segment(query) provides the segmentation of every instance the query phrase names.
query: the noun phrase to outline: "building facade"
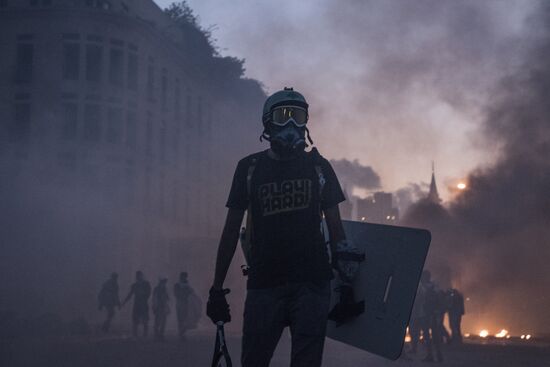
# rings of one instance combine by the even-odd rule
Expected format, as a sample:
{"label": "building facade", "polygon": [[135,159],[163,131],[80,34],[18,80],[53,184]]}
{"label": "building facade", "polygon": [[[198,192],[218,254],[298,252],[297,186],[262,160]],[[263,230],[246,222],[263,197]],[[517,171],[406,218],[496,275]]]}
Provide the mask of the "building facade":
{"label": "building facade", "polygon": [[373,194],[373,195],[363,199],[358,198],[356,202],[357,209],[357,217],[359,221],[364,221],[372,223],[397,225],[399,218],[399,209],[393,206],[393,193],[377,192]]}
{"label": "building facade", "polygon": [[[88,289],[75,292],[76,297],[90,297],[90,287],[113,270],[129,274],[141,268],[153,278],[159,275],[173,276],[180,269],[199,270],[215,252],[215,242],[221,228],[226,196],[236,160],[251,148],[248,142],[256,140],[249,126],[257,127],[264,95],[258,83],[222,73],[223,60],[193,47],[190,36],[183,31],[150,0],[103,1],[99,0],[0,0],[0,120],[3,126],[0,144],[0,174],[4,184],[2,217],[14,230],[2,235],[9,259],[33,269],[27,280],[44,277],[53,281],[74,275]],[[43,245],[50,249],[41,251],[43,262],[35,250]]]}

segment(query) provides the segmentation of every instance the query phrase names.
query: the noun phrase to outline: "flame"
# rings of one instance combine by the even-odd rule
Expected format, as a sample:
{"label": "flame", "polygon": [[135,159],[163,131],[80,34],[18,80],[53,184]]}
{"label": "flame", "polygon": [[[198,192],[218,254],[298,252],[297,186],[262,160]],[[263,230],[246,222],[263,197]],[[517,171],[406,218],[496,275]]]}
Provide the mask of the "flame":
{"label": "flame", "polygon": [[411,342],[412,339],[411,338],[408,334],[405,338],[405,342]]}
{"label": "flame", "polygon": [[499,338],[503,338],[507,336],[509,332],[506,329],[502,329],[499,333],[495,334],[495,337]]}
{"label": "flame", "polygon": [[483,338],[486,338],[489,334],[488,330],[484,330],[486,329],[482,330],[479,332],[479,336]]}
{"label": "flame", "polygon": [[470,333],[465,333],[464,336],[465,338],[469,338],[470,337]]}
{"label": "flame", "polygon": [[527,334],[525,337],[526,340],[529,340],[531,337],[531,335]]}
{"label": "flame", "polygon": [[462,190],[466,189],[467,185],[463,182],[459,182],[461,183],[458,183],[456,187],[460,190]]}

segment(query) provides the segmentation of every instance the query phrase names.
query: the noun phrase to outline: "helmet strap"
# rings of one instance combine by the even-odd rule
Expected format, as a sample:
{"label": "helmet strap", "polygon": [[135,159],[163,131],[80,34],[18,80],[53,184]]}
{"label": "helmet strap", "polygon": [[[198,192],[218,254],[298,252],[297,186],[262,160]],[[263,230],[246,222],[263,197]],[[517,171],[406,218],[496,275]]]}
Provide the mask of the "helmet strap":
{"label": "helmet strap", "polygon": [[311,138],[309,130],[306,125],[305,129],[306,133],[306,136],[310,145],[314,145],[314,143],[312,139]]}

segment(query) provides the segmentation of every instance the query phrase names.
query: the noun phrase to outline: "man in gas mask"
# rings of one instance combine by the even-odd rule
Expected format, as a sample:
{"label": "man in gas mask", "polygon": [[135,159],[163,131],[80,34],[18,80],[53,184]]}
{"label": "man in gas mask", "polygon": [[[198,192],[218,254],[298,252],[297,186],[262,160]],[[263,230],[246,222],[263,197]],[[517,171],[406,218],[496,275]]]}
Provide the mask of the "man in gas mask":
{"label": "man in gas mask", "polygon": [[[325,217],[331,246],[332,264],[346,287],[347,301],[332,316],[340,324],[353,317],[353,297],[350,284],[364,256],[346,240],[337,205],[345,199],[336,176],[328,161],[319,154],[316,148],[306,153],[306,139],[312,144],[308,129],[308,105],[303,95],[290,88],[272,94],[264,104],[262,120],[264,128],[261,138],[270,141],[270,149],[246,157],[238,163],[227,203],[228,213],[218,249],[215,276],[207,307],[207,313],[214,323],[231,321],[229,307],[225,297],[230,291],[222,287],[239,239],[247,244],[243,249],[249,266],[242,341],[242,367],[259,367],[268,366],[284,328],[289,325],[292,336],[292,367],[314,367],[321,365],[330,298],[330,281],[333,275],[321,223]],[[239,235],[244,212],[247,212],[246,241]]]}

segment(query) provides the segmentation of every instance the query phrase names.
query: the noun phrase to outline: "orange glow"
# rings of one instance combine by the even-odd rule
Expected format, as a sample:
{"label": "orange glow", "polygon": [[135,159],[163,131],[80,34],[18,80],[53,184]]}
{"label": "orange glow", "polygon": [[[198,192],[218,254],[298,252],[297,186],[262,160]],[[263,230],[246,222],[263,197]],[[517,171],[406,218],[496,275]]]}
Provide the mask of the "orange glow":
{"label": "orange glow", "polygon": [[488,330],[484,330],[486,329],[482,330],[479,332],[479,336],[483,338],[486,338],[489,334]]}
{"label": "orange glow", "polygon": [[499,338],[503,338],[507,336],[509,332],[507,330],[503,329],[499,332],[500,333],[495,334],[495,337]]}
{"label": "orange glow", "polygon": [[531,338],[531,334],[530,336],[529,334],[525,336],[525,339],[528,340]]}
{"label": "orange glow", "polygon": [[463,190],[467,187],[465,183],[461,182],[457,184],[457,187],[459,190]]}

